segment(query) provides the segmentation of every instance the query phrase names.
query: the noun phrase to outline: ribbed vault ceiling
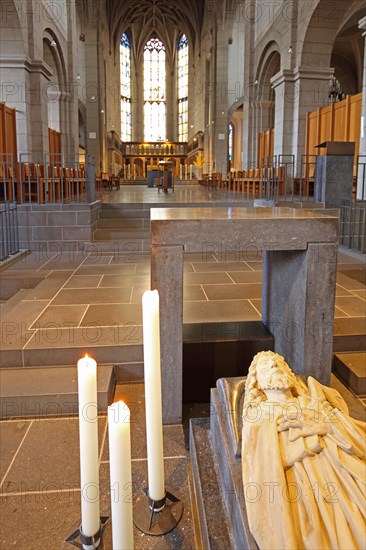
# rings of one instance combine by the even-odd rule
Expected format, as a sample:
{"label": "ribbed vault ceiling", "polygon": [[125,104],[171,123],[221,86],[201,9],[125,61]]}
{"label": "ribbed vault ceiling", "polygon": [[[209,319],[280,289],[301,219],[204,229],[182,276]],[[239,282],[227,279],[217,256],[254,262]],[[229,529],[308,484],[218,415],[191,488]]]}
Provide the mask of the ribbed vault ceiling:
{"label": "ribbed vault ceiling", "polygon": [[177,37],[182,32],[186,34],[192,46],[196,45],[199,40],[201,29],[205,4],[205,0],[106,0],[106,6],[109,24],[110,35],[114,45],[118,45],[121,34],[129,30],[133,36],[135,53],[137,57],[141,54],[144,44],[155,33],[164,43],[168,54],[174,55]]}

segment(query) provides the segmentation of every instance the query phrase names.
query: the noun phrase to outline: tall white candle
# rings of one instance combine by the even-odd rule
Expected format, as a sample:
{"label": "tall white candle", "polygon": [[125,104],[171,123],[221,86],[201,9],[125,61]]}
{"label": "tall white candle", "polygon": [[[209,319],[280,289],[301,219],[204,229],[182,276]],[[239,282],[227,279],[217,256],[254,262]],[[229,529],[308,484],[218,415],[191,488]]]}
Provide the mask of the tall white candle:
{"label": "tall white candle", "polygon": [[181,181],[182,179],[182,166],[180,163],[179,170],[179,175]]}
{"label": "tall white candle", "polygon": [[185,165],[185,180],[187,180],[187,165]]}
{"label": "tall white candle", "polygon": [[131,177],[131,166],[129,163],[127,172],[128,178],[129,180]]}
{"label": "tall white candle", "polygon": [[190,180],[192,180],[192,164],[190,164]]}
{"label": "tall white candle", "polygon": [[119,401],[108,407],[109,454],[110,458],[110,482],[111,504],[112,528],[112,540],[114,549],[125,549],[132,550],[134,546],[133,539],[132,485],[131,462],[130,416],[130,411],[127,405],[123,401]]}
{"label": "tall white candle", "polygon": [[148,482],[149,496],[152,500],[157,501],[163,499],[165,495],[164,464],[163,459],[163,440],[162,417],[160,349],[159,295],[157,290],[144,292],[142,300],[143,316],[144,369],[145,395],[146,419],[147,445],[148,471]]}
{"label": "tall white candle", "polygon": [[[86,355],[85,358],[80,359],[77,364],[78,378],[79,422],[80,458],[81,496],[82,520],[82,531],[84,535],[92,537],[99,531],[100,525],[99,488],[98,436],[98,431],[97,416],[98,412],[97,401],[97,366],[96,361]],[[84,548],[93,548],[90,546],[84,546]]]}

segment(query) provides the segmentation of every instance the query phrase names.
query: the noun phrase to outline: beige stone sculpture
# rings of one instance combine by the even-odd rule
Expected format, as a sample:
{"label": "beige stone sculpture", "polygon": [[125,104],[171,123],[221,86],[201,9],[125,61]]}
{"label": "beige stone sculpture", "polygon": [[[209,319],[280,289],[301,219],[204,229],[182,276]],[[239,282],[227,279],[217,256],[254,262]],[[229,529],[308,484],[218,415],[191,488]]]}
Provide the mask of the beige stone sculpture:
{"label": "beige stone sculpture", "polygon": [[366,463],[365,458],[366,424],[350,417],[346,403],[337,391],[321,384],[310,376],[306,384],[292,372],[282,356],[269,351],[257,354],[252,361],[246,382],[243,410],[242,453],[242,465],[245,500],[250,529],[261,550],[337,549],[341,550],[364,549],[366,545],[365,514]]}

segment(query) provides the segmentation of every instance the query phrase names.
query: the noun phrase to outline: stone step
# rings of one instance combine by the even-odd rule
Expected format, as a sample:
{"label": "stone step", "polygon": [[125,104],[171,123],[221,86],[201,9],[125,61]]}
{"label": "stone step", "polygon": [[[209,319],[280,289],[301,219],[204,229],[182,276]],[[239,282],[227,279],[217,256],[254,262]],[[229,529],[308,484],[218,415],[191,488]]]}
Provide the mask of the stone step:
{"label": "stone step", "polygon": [[226,516],[220,489],[215,468],[215,464],[210,440],[209,419],[192,419],[190,422],[190,453],[195,496],[197,504],[200,531],[202,543],[202,547],[206,550],[220,550],[233,548],[232,540],[228,531]]}
{"label": "stone step", "polygon": [[85,243],[86,247],[93,245],[97,247],[100,252],[105,252],[112,251],[116,254],[125,252],[130,254],[138,252],[146,252],[150,251],[151,247],[151,239],[141,239],[131,238],[127,239],[119,238],[110,239],[106,238],[102,240],[98,239],[94,239],[93,243]]}
{"label": "stone step", "polygon": [[30,289],[20,289],[10,298],[2,303],[1,306],[1,317],[3,322],[5,318],[7,317],[14,308],[18,306],[18,305],[22,300],[26,299],[28,294],[29,294]]}
{"label": "stone step", "polygon": [[108,240],[128,240],[126,239],[137,241],[145,239],[150,241],[150,229],[142,228],[115,228],[103,229],[97,228],[94,233],[94,240],[99,240],[103,241]]}
{"label": "stone step", "polygon": [[40,273],[36,273],[33,271],[28,271],[28,269],[26,273],[21,273],[20,270],[16,272],[10,270],[8,271],[2,271],[0,279],[0,300],[8,300],[16,294],[19,290],[26,289],[31,289],[38,285],[44,278],[44,274]]}
{"label": "stone step", "polygon": [[138,219],[150,219],[150,210],[148,209],[139,208],[138,205],[133,205],[133,208],[102,208],[99,215],[100,219],[112,218],[113,219],[131,219],[129,218]]}
{"label": "stone step", "polygon": [[366,395],[366,351],[359,352],[338,353],[334,354],[332,371],[345,383],[345,385],[349,388],[357,395]]}
{"label": "stone step", "polygon": [[135,229],[150,229],[150,220],[145,218],[132,218],[126,219],[118,217],[119,218],[102,218],[98,220],[97,225],[98,229]]}
{"label": "stone step", "polygon": [[[0,414],[2,419],[32,417],[55,416],[74,415],[78,414],[77,367],[59,366],[61,367],[42,367],[7,369],[1,370],[0,403]],[[98,365],[97,372],[97,383],[98,405],[99,411],[106,411],[113,398],[115,387],[115,379],[113,367],[109,365]]]}

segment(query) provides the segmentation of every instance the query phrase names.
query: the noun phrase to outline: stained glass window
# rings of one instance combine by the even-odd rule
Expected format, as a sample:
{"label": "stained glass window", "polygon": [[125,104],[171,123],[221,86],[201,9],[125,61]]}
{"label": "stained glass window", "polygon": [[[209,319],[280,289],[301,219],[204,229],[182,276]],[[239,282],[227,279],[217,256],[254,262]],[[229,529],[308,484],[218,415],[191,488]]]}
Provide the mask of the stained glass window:
{"label": "stained glass window", "polygon": [[121,86],[121,137],[122,141],[131,141],[132,134],[131,107],[131,46],[127,35],[123,32],[120,42],[120,64]]}
{"label": "stained glass window", "polygon": [[162,42],[157,38],[151,38],[146,44],[144,50],[144,137],[145,141],[165,141],[166,137],[166,80],[165,57],[165,48]]}
{"label": "stained glass window", "polygon": [[188,142],[188,40],[185,34],[183,34],[180,39],[178,45],[178,138],[180,142]]}
{"label": "stained glass window", "polygon": [[230,123],[229,126],[228,144],[229,152],[229,161],[231,162],[233,159],[233,143],[234,131],[233,124]]}

